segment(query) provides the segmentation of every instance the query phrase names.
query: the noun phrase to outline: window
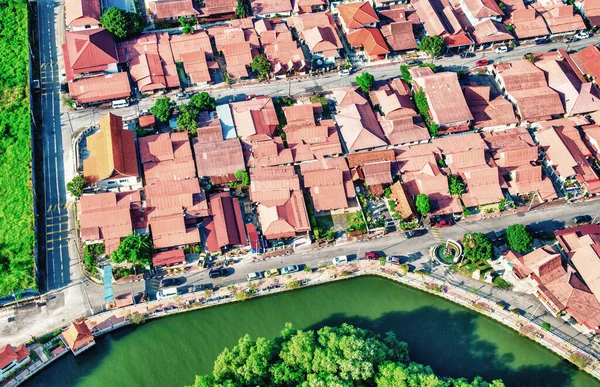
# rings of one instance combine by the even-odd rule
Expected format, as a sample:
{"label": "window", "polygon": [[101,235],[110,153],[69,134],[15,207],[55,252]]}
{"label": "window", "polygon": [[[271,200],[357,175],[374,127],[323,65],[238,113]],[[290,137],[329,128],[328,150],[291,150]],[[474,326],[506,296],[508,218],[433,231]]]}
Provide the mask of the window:
{"label": "window", "polygon": [[123,183],[127,182],[127,179],[121,179],[120,178],[119,183]]}
{"label": "window", "polygon": [[114,181],[108,181],[107,184],[110,185],[114,185],[117,183]]}

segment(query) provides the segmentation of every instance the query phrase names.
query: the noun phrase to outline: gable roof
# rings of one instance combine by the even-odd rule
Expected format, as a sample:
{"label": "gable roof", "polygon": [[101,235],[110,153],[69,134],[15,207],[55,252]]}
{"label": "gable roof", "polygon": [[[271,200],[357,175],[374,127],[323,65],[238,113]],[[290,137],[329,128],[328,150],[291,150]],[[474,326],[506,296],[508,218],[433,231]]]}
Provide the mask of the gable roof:
{"label": "gable roof", "polygon": [[110,74],[78,79],[68,82],[69,92],[71,96],[77,103],[82,104],[126,98],[131,97],[131,89],[129,77],[127,72],[120,72]]}
{"label": "gable roof", "polygon": [[467,104],[473,116],[474,123],[474,127],[479,128],[516,124],[518,121],[514,113],[513,105],[501,96],[498,96],[491,101],[490,96],[491,86],[465,86],[463,90]]}
{"label": "gable roof", "polygon": [[188,228],[185,223],[184,216],[180,213],[174,213],[154,217],[150,222],[150,227],[155,249],[160,249],[199,243],[200,241],[200,236],[198,228],[195,226]]}
{"label": "gable roof", "polygon": [[259,204],[257,210],[263,234],[267,239],[277,239],[295,236],[298,233],[307,232],[311,230],[303,195],[299,189],[291,192],[288,199],[280,205],[268,206],[264,204]]}
{"label": "gable roof", "polygon": [[515,39],[509,32],[504,24],[494,21],[490,19],[485,20],[476,24],[472,33],[474,37],[477,44],[482,44],[496,42],[500,42]]}
{"label": "gable roof", "polygon": [[252,9],[253,15],[283,14],[292,12],[292,5],[290,0],[251,0],[250,3]]}
{"label": "gable roof", "polygon": [[417,48],[417,45],[413,30],[413,23],[409,21],[403,22],[394,22],[381,27],[381,31],[392,51],[397,51],[412,50]]}
{"label": "gable roof", "polygon": [[213,215],[208,221],[205,226],[207,233],[207,238],[209,251],[215,251],[223,247],[230,245],[245,245],[248,243],[244,229],[244,223],[241,212],[239,200],[232,197],[228,191],[210,195],[211,208]]}
{"label": "gable roof", "polygon": [[373,57],[389,53],[390,51],[380,30],[376,28],[361,28],[347,34],[348,43],[355,47],[362,47],[369,57]]}
{"label": "gable roof", "polygon": [[230,103],[230,106],[234,120],[238,136],[243,140],[256,137],[262,139],[271,138],[279,122],[277,117],[272,99],[268,96],[245,101]]}
{"label": "gable roof", "polygon": [[119,62],[119,59],[113,36],[104,28],[75,31],[67,31],[65,35],[68,60],[70,66],[73,72],[77,74],[85,72],[102,70],[106,69],[107,65]]}
{"label": "gable roof", "polygon": [[201,143],[194,139],[193,144],[198,176],[217,177],[225,177],[231,181],[235,180],[234,174],[239,170],[245,170],[246,168],[241,144],[238,138],[227,139],[227,140],[205,143]]}
{"label": "gable roof", "polygon": [[425,75],[413,76],[413,87],[417,86],[423,90],[427,99],[432,120],[439,125],[453,124],[454,123],[474,120],[465,99],[458,81],[457,74],[453,72],[444,72],[434,73],[432,72]]}
{"label": "gable roof", "polygon": [[148,185],[160,182],[166,182],[178,180],[183,180],[196,177],[196,170],[189,140],[189,135],[185,132],[175,132],[173,133],[165,133],[143,137],[138,139],[141,160],[144,170],[145,183]]}
{"label": "gable roof", "polygon": [[496,2],[492,0],[464,0],[464,4],[472,16],[478,19],[488,18],[497,16],[501,17],[505,15]]}
{"label": "gable roof", "polygon": [[516,9],[511,13],[511,24],[513,25],[515,34],[518,38],[523,39],[547,35],[549,32],[544,18],[539,14],[535,8],[529,7],[530,8]]}
{"label": "gable roof", "polygon": [[135,147],[134,132],[123,128],[123,124],[122,117],[110,113],[101,119],[99,124],[100,130],[87,138],[87,148],[90,153],[90,157],[84,160],[84,176],[88,182],[95,182],[121,176],[138,176],[137,152]]}
{"label": "gable roof", "polygon": [[337,8],[340,16],[347,28],[352,29],[360,28],[371,23],[377,23],[379,20],[370,2],[362,2],[342,3]]}
{"label": "gable roof", "polygon": [[463,29],[452,7],[448,1],[440,0],[416,0],[411,3],[415,9],[428,35],[433,36],[439,36],[443,37],[445,42],[448,47],[456,47],[466,45],[471,45],[473,42],[467,35]]}
{"label": "gable roof", "polygon": [[355,104],[346,106],[341,109],[335,117],[343,138],[349,151],[354,151],[378,147],[387,145],[383,132],[370,105],[367,103],[361,105]]}
{"label": "gable roof", "polygon": [[600,77],[600,51],[595,45],[591,45],[586,47],[580,51],[570,54],[570,56],[577,67],[582,74],[589,75],[594,79]]}
{"label": "gable roof", "polygon": [[311,195],[314,208],[317,211],[324,211],[348,208],[348,204],[344,181],[344,171],[337,169],[323,169],[319,170],[302,171],[304,187],[309,189]]}
{"label": "gable roof", "polygon": [[264,204],[268,207],[278,206],[282,205],[289,200],[291,191],[300,191],[300,185],[298,177],[295,172],[294,167],[290,166],[273,166],[275,167],[253,168],[250,169],[250,197],[252,201],[260,204]]}
{"label": "gable roof", "polygon": [[357,104],[363,104],[368,103],[366,99],[356,87],[346,87],[344,88],[337,88],[332,90],[334,98],[337,103],[337,108],[340,109],[350,105]]}
{"label": "gable roof", "polygon": [[155,0],[150,2],[149,6],[152,17],[156,19],[177,19],[180,17],[186,17],[200,15],[200,13],[196,8],[193,0]]}
{"label": "gable roof", "polygon": [[387,139],[390,144],[395,145],[404,144],[412,142],[426,140],[430,138],[429,131],[420,117],[412,117],[404,117],[389,119],[381,119],[380,123]]}
{"label": "gable roof", "polygon": [[96,25],[100,24],[101,9],[99,0],[65,0],[65,22],[68,27],[78,27],[88,25]]}
{"label": "gable roof", "polygon": [[65,340],[67,344],[72,351],[76,351],[80,348],[94,342],[94,338],[84,320],[80,322],[72,322],[68,328],[64,332],[63,330],[62,336]]}

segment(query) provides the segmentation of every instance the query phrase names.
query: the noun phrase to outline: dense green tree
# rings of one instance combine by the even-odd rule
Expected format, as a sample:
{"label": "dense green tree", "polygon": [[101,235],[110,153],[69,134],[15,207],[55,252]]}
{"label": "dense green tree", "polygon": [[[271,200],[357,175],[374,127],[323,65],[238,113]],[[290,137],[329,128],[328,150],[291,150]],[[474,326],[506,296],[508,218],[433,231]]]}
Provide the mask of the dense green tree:
{"label": "dense green tree", "polygon": [[192,135],[197,135],[197,126],[198,128],[197,119],[199,112],[195,107],[188,105],[183,104],[178,107],[178,114],[176,122],[178,127],[187,131]]}
{"label": "dense green tree", "polygon": [[356,81],[357,85],[361,88],[362,91],[366,93],[369,92],[374,82],[374,76],[367,72],[363,72],[361,75],[356,77]]}
{"label": "dense green tree", "polygon": [[407,344],[399,341],[390,332],[384,338],[370,331],[357,328],[347,324],[337,327],[324,327],[316,332],[311,330],[303,331],[294,329],[287,323],[280,335],[272,340],[261,338],[255,340],[246,334],[232,349],[225,349],[218,357],[215,363],[212,375],[196,376],[194,387],[249,386],[357,386],[406,387],[454,386],[469,387],[502,387],[503,383],[498,380],[490,384],[477,377],[471,384],[465,379],[440,378],[434,374],[430,367],[409,361]]}
{"label": "dense green tree", "polygon": [[435,58],[441,54],[445,44],[444,39],[440,36],[426,36],[421,39],[419,46],[419,49],[428,53]]}
{"label": "dense green tree", "polygon": [[449,194],[456,197],[461,198],[463,193],[465,189],[465,185],[460,176],[453,175],[449,175],[448,177],[449,187]]}
{"label": "dense green tree", "polygon": [[523,253],[529,251],[533,246],[533,237],[530,231],[526,226],[519,224],[515,224],[507,227],[506,233],[508,244],[510,248],[519,253]]}
{"label": "dense green tree", "polygon": [[215,99],[210,96],[207,92],[200,92],[202,93],[195,94],[191,97],[189,101],[189,105],[194,107],[200,111],[212,111],[215,109],[216,105]]}
{"label": "dense green tree", "polygon": [[118,247],[111,255],[111,259],[116,263],[128,262],[129,263],[146,265],[150,264],[152,255],[154,249],[152,240],[149,235],[143,235],[133,232],[121,241]]}
{"label": "dense green tree", "polygon": [[267,58],[264,54],[259,54],[253,58],[251,66],[252,70],[258,73],[261,80],[268,79],[271,69],[270,64]]}
{"label": "dense green tree", "polygon": [[464,235],[463,240],[464,251],[463,253],[466,261],[473,263],[480,261],[487,261],[493,257],[493,246],[492,242],[488,236],[482,233],[470,232]]}
{"label": "dense green tree", "polygon": [[244,187],[248,187],[250,184],[250,178],[248,172],[245,170],[239,170],[234,173],[234,177],[236,178],[236,181],[230,183],[230,187],[235,188]]}
{"label": "dense green tree", "polygon": [[248,1],[249,0],[237,0],[237,5],[235,11],[236,16],[239,18],[244,18],[250,14],[250,7]]}
{"label": "dense green tree", "polygon": [[408,84],[412,83],[412,76],[409,71],[410,67],[409,65],[403,64],[404,65],[400,65],[400,68],[401,78],[407,82]]}
{"label": "dense green tree", "polygon": [[415,199],[415,205],[417,210],[421,215],[425,215],[431,212],[431,208],[432,206],[431,201],[427,195],[425,194],[418,194]]}
{"label": "dense green tree", "polygon": [[100,19],[101,25],[105,28],[111,33],[118,39],[125,39],[128,33],[127,26],[128,28],[128,22],[127,17],[125,11],[117,7],[110,7],[103,13]]}
{"label": "dense green tree", "polygon": [[67,183],[66,187],[70,194],[74,197],[78,199],[80,198],[87,183],[84,177],[80,175],[76,175],[71,181]]}
{"label": "dense green tree", "polygon": [[135,12],[126,12],[127,26],[127,38],[139,36],[144,30],[145,26],[145,21],[143,17],[139,13]]}
{"label": "dense green tree", "polygon": [[171,116],[176,105],[177,104],[167,96],[158,99],[155,102],[154,106],[150,108],[151,113],[161,122],[167,122]]}
{"label": "dense green tree", "polygon": [[178,19],[179,23],[182,28],[182,32],[185,34],[192,34],[194,31],[194,25],[196,25],[196,19],[192,18],[186,18],[182,16]]}

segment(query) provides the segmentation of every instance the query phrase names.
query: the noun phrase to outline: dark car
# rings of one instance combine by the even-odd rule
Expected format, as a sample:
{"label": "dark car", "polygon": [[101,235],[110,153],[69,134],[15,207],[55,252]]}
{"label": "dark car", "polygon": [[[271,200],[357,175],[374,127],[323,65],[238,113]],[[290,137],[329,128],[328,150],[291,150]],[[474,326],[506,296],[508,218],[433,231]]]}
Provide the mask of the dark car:
{"label": "dark car", "polygon": [[210,270],[209,274],[209,278],[213,279],[215,278],[227,276],[227,270],[221,267],[217,268],[215,268]]}
{"label": "dark car", "polygon": [[365,259],[372,260],[377,260],[382,257],[382,255],[376,252],[372,251],[367,251],[369,252],[365,252],[364,257]]}
{"label": "dark car", "polygon": [[398,265],[402,264],[401,263],[401,258],[398,256],[391,256],[387,258],[387,262],[391,264]]}
{"label": "dark car", "polygon": [[161,280],[160,285],[161,288],[166,287],[172,287],[180,285],[180,280],[176,278],[166,278]]}
{"label": "dark car", "polygon": [[589,215],[580,215],[582,216],[577,216],[572,218],[572,221],[573,225],[577,225],[588,224],[592,222],[592,217]]}
{"label": "dark car", "polygon": [[539,38],[534,40],[534,44],[539,45],[546,44],[551,42],[551,40],[547,38]]}
{"label": "dark car", "polygon": [[416,237],[424,235],[424,230],[420,229],[416,229],[418,230],[409,230],[405,232],[405,237],[408,238]]}
{"label": "dark car", "polygon": [[464,52],[460,54],[460,57],[463,58],[472,58],[476,56],[475,53],[468,52]]}

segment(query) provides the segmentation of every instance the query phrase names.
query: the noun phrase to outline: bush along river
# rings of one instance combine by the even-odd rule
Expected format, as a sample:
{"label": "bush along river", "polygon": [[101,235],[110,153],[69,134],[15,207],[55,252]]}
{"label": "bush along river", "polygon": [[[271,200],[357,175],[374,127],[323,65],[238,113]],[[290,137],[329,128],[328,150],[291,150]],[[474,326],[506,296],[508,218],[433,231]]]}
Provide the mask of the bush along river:
{"label": "bush along river", "polygon": [[148,322],[136,328],[126,328],[96,339],[96,346],[76,357],[66,355],[28,381],[26,386],[169,386],[180,387],[193,384],[195,375],[211,373],[216,356],[225,348],[234,346],[240,337],[247,333],[254,337],[276,337],[286,322],[291,322],[297,329],[318,329],[324,325],[335,326],[344,322],[380,333],[393,331],[398,339],[408,343],[411,360],[431,366],[437,375],[472,378],[480,374],[485,380],[502,379],[507,386],[551,386],[600,387],[600,381],[577,369],[557,355],[506,327],[486,317],[437,297],[383,278],[369,276],[342,281],[167,317]]}

